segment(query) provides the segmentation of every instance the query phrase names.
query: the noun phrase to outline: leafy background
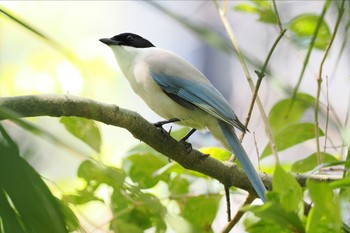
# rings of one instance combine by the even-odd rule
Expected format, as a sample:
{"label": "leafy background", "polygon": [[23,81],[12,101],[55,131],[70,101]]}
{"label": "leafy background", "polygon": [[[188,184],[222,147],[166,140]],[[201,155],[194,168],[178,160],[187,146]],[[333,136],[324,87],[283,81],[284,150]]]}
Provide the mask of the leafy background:
{"label": "leafy background", "polygon": [[[40,117],[16,124],[6,121],[2,123],[1,160],[0,226],[6,232],[65,232],[70,231],[93,232],[142,232],[147,229],[151,232],[220,232],[226,224],[222,186],[216,181],[197,173],[186,170],[145,145],[135,141],[127,131],[110,127],[80,118],[60,118]],[[161,47],[171,50],[187,59],[205,73],[232,104],[238,116],[243,120],[248,109],[251,94],[241,67],[234,54],[214,2],[83,2],[2,2],[0,16],[0,96],[48,93],[69,93],[119,105],[137,111],[151,121],[160,120],[132,92],[119,70],[111,53],[97,39],[128,31],[139,33]],[[321,155],[328,167],[324,172],[331,175],[343,175],[343,169],[332,165],[343,165],[348,155],[349,135],[348,119],[349,107],[349,44],[349,3],[344,4],[345,11],[331,51],[327,56],[320,99],[320,130],[315,129],[314,118],[318,74],[321,61],[334,32],[342,1],[277,2],[281,21],[287,32],[274,51],[259,92],[275,138],[282,168],[275,165],[259,112],[254,108],[249,128],[252,133],[245,137],[243,145],[256,163],[259,154],[259,169],[274,175],[274,190],[267,194],[268,202],[262,206],[247,207],[248,214],[232,232],[241,232],[243,228],[249,232],[340,232],[349,218],[347,211],[349,196],[347,177],[332,185],[308,182],[306,193],[286,170],[298,173],[316,173]],[[269,50],[279,33],[277,20],[271,1],[235,1],[219,4],[226,7],[227,15],[251,73],[260,70]],[[227,160],[230,156],[207,134],[196,134],[191,141],[193,146],[221,160]],[[245,193],[232,188],[233,207],[235,211],[245,198]],[[306,218],[304,214],[303,195],[313,200],[314,206]],[[316,154],[315,131],[321,138],[322,154]],[[187,131],[174,126],[173,136],[180,139]],[[35,216],[42,220],[38,225]]]}

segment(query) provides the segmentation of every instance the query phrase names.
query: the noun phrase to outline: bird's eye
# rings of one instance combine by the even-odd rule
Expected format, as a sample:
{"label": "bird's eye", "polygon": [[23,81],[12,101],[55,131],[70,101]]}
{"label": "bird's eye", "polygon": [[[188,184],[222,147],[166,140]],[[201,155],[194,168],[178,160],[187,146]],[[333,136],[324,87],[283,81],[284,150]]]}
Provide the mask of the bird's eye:
{"label": "bird's eye", "polygon": [[130,34],[129,37],[128,35],[126,39],[129,41],[135,40],[134,39]]}

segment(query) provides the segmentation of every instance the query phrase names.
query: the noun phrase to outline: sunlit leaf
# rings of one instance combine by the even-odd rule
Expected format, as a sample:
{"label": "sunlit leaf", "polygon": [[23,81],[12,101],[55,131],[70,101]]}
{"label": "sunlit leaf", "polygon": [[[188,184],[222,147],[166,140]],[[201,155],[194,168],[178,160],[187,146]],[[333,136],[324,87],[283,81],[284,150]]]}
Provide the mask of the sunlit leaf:
{"label": "sunlit leaf", "polygon": [[259,17],[259,21],[267,23],[275,24],[277,23],[277,19],[275,14],[269,1],[252,1],[249,3],[242,3],[238,4],[233,8],[237,11],[248,13],[252,13],[258,15]]}
{"label": "sunlit leaf", "polygon": [[[295,162],[294,163],[291,168],[291,171],[297,173],[302,173],[307,172],[312,170],[319,165],[317,159],[317,153],[314,153],[312,154],[306,158]],[[323,157],[323,162],[325,163],[334,162],[338,161],[335,157],[327,153],[320,152]]]}
{"label": "sunlit leaf", "polygon": [[224,149],[217,147],[204,147],[206,148],[202,148],[198,150],[204,154],[210,155],[209,156],[222,161],[226,161],[230,159],[231,155],[231,153]]}
{"label": "sunlit leaf", "polygon": [[185,127],[183,127],[177,130],[173,130],[171,131],[171,135],[174,139],[179,140],[183,138],[185,136],[186,136],[189,131],[189,128]]}
{"label": "sunlit leaf", "polygon": [[307,220],[306,227],[308,233],[329,232],[341,232],[342,222],[340,212],[340,204],[339,197],[334,193],[332,189],[327,183],[323,183],[310,180],[308,180],[307,185],[310,195],[313,202],[313,207],[310,212]]}
{"label": "sunlit leaf", "polygon": [[298,93],[295,97],[294,101],[290,98],[284,99],[275,104],[270,111],[268,118],[271,127],[274,133],[279,132],[277,131],[292,124],[298,123],[306,110],[313,106],[315,102],[315,98],[308,94],[302,93]]}
{"label": "sunlit leaf", "polygon": [[174,162],[165,168],[167,169],[164,172],[170,173],[171,172],[178,174],[184,174],[190,175],[196,177],[207,178],[209,177],[199,172],[194,171],[192,170],[188,170],[181,166],[179,163]]}
{"label": "sunlit leaf", "polygon": [[[292,33],[293,31],[293,38],[298,44],[303,45],[307,45],[310,43],[311,39],[314,35],[315,31],[319,18],[319,16],[315,14],[303,14],[293,18],[289,24],[289,28]],[[314,46],[319,49],[325,50],[327,46],[330,41],[331,37],[330,29],[325,21],[322,22],[317,35]]]}
{"label": "sunlit leaf", "polygon": [[[281,151],[310,139],[315,138],[315,128],[314,124],[310,123],[300,123],[298,124],[291,125],[287,127],[286,127],[279,131],[275,134],[275,141],[277,148],[278,151]],[[261,158],[263,158],[269,155],[271,155],[272,151],[271,150],[270,145],[267,145],[264,150],[262,154]],[[323,136],[324,134],[320,128],[319,132],[319,136]]]}
{"label": "sunlit leaf", "polygon": [[84,142],[96,151],[100,153],[101,141],[101,135],[98,127],[95,121],[89,119],[78,117],[61,117],[60,121],[70,133]]}
{"label": "sunlit leaf", "polygon": [[258,8],[248,3],[242,3],[240,4],[236,4],[238,5],[234,6],[234,9],[237,11],[251,13],[257,13],[259,12]]}

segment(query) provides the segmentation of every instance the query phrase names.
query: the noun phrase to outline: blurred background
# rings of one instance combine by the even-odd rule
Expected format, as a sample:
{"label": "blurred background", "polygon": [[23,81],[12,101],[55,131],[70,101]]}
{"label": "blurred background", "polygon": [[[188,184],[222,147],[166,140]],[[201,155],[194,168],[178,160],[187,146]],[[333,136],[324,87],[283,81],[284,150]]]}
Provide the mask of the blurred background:
{"label": "blurred background", "polygon": [[[155,4],[141,1],[2,1],[0,4],[75,54],[80,61],[80,70],[59,52],[30,32],[3,15],[0,18],[0,97],[39,94],[69,94],[91,98],[98,101],[115,104],[121,107],[138,112],[149,121],[154,122],[161,120],[132,91],[122,74],[109,48],[98,41],[100,38],[111,37],[123,32],[133,32],[146,38],[159,47],[172,51],[186,59],[204,73],[229,101],[237,116],[244,122],[252,95],[243,70],[231,48],[226,47],[219,49],[220,43],[204,34],[200,35],[188,26],[193,23],[218,34],[230,45],[229,39],[213,1],[160,1]],[[22,142],[21,150],[25,151],[31,164],[46,178],[56,183],[65,191],[69,192],[70,188],[77,185],[76,172],[79,165],[84,158],[54,145],[41,137],[35,136],[12,124],[11,135]],[[306,52],[305,46],[293,42],[291,34],[288,32],[278,45],[269,63],[268,73],[263,82],[259,94],[267,114],[276,102],[290,95],[298,80]],[[241,49],[249,59],[248,67],[253,79],[257,79],[254,71],[260,69],[272,45],[279,34],[278,27],[260,22],[258,16],[233,10],[235,6],[246,1],[227,1],[227,15]],[[345,36],[344,31],[340,31],[324,67],[324,74],[328,77],[329,101],[331,108],[331,118],[344,123],[347,118],[350,100],[349,46],[345,47],[345,52],[339,57],[341,42]],[[120,166],[124,155],[133,146],[139,143],[128,131],[119,128],[98,124],[103,136],[102,152],[98,156],[104,163]],[[248,127],[251,133],[245,137],[243,144],[254,163],[257,164],[257,150],[261,153],[268,142],[259,111],[255,107]],[[302,13],[313,13],[318,14],[322,11],[323,1],[277,1],[282,24],[286,26],[293,18]],[[44,117],[37,117],[29,120],[58,136],[87,155],[96,156],[94,151],[68,133],[56,118]],[[317,87],[316,82],[319,67],[324,51],[314,49],[299,90],[315,97]],[[315,141],[310,141],[300,146],[283,151],[280,157],[282,162],[294,161],[302,158],[315,150]],[[195,148],[207,146],[221,146],[208,133],[196,133],[191,142]],[[349,140],[349,129],[342,129],[342,135],[330,126],[329,133],[335,147],[342,146],[342,137]],[[336,18],[336,9],[330,9],[325,18],[332,31]],[[325,110],[327,89],[324,85],[321,95],[321,108]],[[266,167],[273,165],[273,159],[267,158],[260,162]],[[341,149],[330,149],[339,156],[343,156]],[[312,121],[313,111],[303,116]],[[305,152],[298,157],[294,155],[301,151]],[[172,16],[167,10],[174,13]]]}

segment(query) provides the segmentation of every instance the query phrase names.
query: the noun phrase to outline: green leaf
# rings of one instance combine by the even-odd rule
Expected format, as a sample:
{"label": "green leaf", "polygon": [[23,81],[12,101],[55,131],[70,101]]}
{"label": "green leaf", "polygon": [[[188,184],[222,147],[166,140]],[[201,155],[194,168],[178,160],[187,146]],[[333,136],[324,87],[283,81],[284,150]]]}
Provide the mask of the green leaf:
{"label": "green leaf", "polygon": [[127,223],[136,225],[143,230],[147,229],[154,226],[157,230],[156,232],[164,232],[166,226],[164,220],[164,216],[166,212],[165,207],[161,203],[158,198],[153,195],[148,193],[144,193],[137,188],[139,187],[129,186],[128,185],[127,190],[117,190],[115,189],[112,195],[112,209],[114,216],[117,216],[119,220],[123,221]]}
{"label": "green leaf", "polygon": [[82,162],[78,169],[78,176],[81,178],[85,179],[89,184],[93,183],[95,187],[93,188],[97,188],[100,184],[104,183],[109,185],[112,187],[119,187],[123,185],[126,175],[124,171],[118,168],[114,167],[105,166],[101,164],[97,164],[97,163],[90,160],[85,160],[87,161]]}
{"label": "green leaf", "polygon": [[[314,169],[318,166],[317,157],[317,153],[314,153],[312,154],[306,158],[295,162],[292,166],[291,169],[292,172],[299,173],[304,173],[310,171]],[[335,157],[327,153],[320,152],[323,157],[323,162],[325,163],[334,162],[338,161]]]}
{"label": "green leaf", "polygon": [[277,165],[274,174],[272,182],[273,188],[273,192],[277,193],[279,198],[279,202],[286,212],[294,212],[301,217],[303,213],[303,194],[302,189],[299,184],[295,179],[291,173],[287,173],[283,170],[281,166]]}
{"label": "green leaf", "polygon": [[[298,44],[303,45],[308,45],[311,41],[311,39],[314,35],[315,30],[319,20],[319,16],[315,14],[302,14],[292,19],[289,24],[289,28],[292,33],[293,31],[293,38]],[[325,50],[329,42],[330,42],[331,36],[330,30],[326,22],[323,19],[317,35],[314,46],[319,49]]]}
{"label": "green leaf", "polygon": [[77,232],[75,231],[81,230],[80,224],[78,219],[72,210],[69,208],[68,203],[58,199],[56,199],[59,204],[61,210],[63,215],[69,232]]}
{"label": "green leaf", "polygon": [[[255,215],[263,220],[262,222],[258,222],[256,227],[255,223],[246,229],[250,232],[257,232],[257,229],[261,229],[264,225],[264,230],[261,232],[281,232],[279,231],[269,231],[267,230],[278,229],[282,228],[288,231],[285,232],[298,232],[303,233],[304,231],[302,223],[295,212],[288,212],[284,209],[283,209],[281,205],[275,202],[268,202],[261,206],[252,206],[244,210],[252,211]],[[285,231],[280,231],[283,232]]]}
{"label": "green leaf", "polygon": [[131,223],[118,219],[113,219],[110,225],[110,230],[112,230],[114,232],[120,232],[137,233],[142,233],[145,231],[136,224]]}
{"label": "green leaf", "polygon": [[297,93],[294,100],[291,98],[284,99],[275,104],[270,111],[268,118],[272,130],[275,133],[284,128],[292,124],[298,123],[306,110],[313,106],[315,102],[315,98],[309,94],[301,93]]}
{"label": "green leaf", "polygon": [[184,178],[179,175],[177,175],[174,179],[173,178],[169,184],[169,190],[171,194],[171,195],[184,194],[188,193],[189,191],[189,186],[190,184],[188,180]]}
{"label": "green leaf", "polygon": [[[303,214],[303,193],[301,187],[292,175],[286,172],[278,165],[275,170],[272,182],[273,190],[266,193],[266,203],[261,206],[251,206],[243,209],[245,210],[253,212],[256,216],[261,218],[261,221],[252,224],[246,229],[250,232],[257,232],[260,228],[264,232],[268,232],[267,229],[272,230],[272,229],[276,230],[280,228],[289,230],[287,232],[305,232],[302,222]],[[284,230],[280,231],[270,231],[273,232],[285,232]]]}
{"label": "green leaf", "polygon": [[174,131],[171,131],[171,134],[170,134],[174,139],[179,140],[183,138],[185,136],[186,136],[190,129],[187,127],[183,127],[179,129]]}
{"label": "green leaf", "polygon": [[70,133],[84,142],[97,152],[100,152],[101,142],[101,135],[98,127],[95,121],[84,118],[78,117],[61,117],[60,121]]}
{"label": "green leaf", "polygon": [[160,179],[167,181],[169,173],[163,173],[158,176],[156,172],[168,163],[154,154],[134,154],[127,157],[124,161],[123,166],[132,180],[134,182],[138,184],[141,188],[150,188],[156,185]]}
{"label": "green leaf", "polygon": [[[0,189],[6,193],[17,213],[19,218],[27,232],[42,232],[63,233],[67,233],[66,225],[57,201],[39,175],[19,154],[19,150],[0,125],[0,130],[4,140],[6,138],[7,143],[0,139]],[[13,221],[13,214],[10,220]]]}
{"label": "green leaf", "polygon": [[246,231],[250,233],[270,233],[274,232],[283,233],[291,233],[290,229],[289,229],[284,226],[282,226],[271,221],[266,221],[264,218],[256,223],[247,225],[245,223],[246,227]]}
{"label": "green leaf", "polygon": [[307,233],[332,232],[341,232],[342,223],[340,211],[340,204],[339,197],[335,194],[330,186],[326,183],[322,183],[308,180],[307,185],[310,195],[314,205],[309,214],[306,225]]}
{"label": "green leaf", "polygon": [[258,13],[259,11],[257,7],[253,6],[250,4],[244,3],[240,3],[242,4],[236,4],[238,5],[234,6],[234,9],[237,11],[249,13]]}
{"label": "green leaf", "polygon": [[350,177],[348,177],[338,180],[334,181],[329,184],[332,189],[343,188],[348,188],[350,185]]}
{"label": "green leaf", "polygon": [[[298,123],[300,124],[296,124],[288,126],[277,132],[275,136],[275,141],[277,148],[278,151],[281,151],[310,139],[315,138],[315,128],[313,123]],[[261,157],[262,158],[266,157],[272,153],[270,146],[271,145],[267,145],[264,150]],[[320,128],[319,132],[319,136],[323,136],[324,134]]]}
{"label": "green leaf", "polygon": [[15,123],[24,129],[31,133],[39,136],[45,139],[46,139],[56,146],[60,146],[68,150],[75,153],[75,155],[78,155],[83,158],[90,157],[78,150],[77,149],[77,148],[70,145],[60,138],[60,137],[53,134],[48,131],[45,130],[41,127],[39,127],[35,125],[29,121],[21,118],[18,114],[6,108],[0,107],[0,118],[3,119],[8,119]]}
{"label": "green leaf", "polygon": [[5,194],[3,189],[0,189],[0,221],[2,225],[4,232],[6,232],[26,233],[26,232],[23,227],[19,217],[9,202],[9,200]]}
{"label": "green leaf", "polygon": [[212,232],[211,226],[216,215],[221,197],[221,195],[211,195],[209,196],[200,196],[190,197],[183,200],[179,201],[179,204],[182,210],[180,214],[192,224],[194,228],[194,232]]}
{"label": "green leaf", "polygon": [[267,1],[252,1],[252,4],[242,3],[235,6],[234,9],[237,11],[248,13],[252,13],[258,15],[259,17],[259,21],[262,22],[268,23],[275,24],[277,23],[277,19],[274,11],[272,8],[271,4]]}

